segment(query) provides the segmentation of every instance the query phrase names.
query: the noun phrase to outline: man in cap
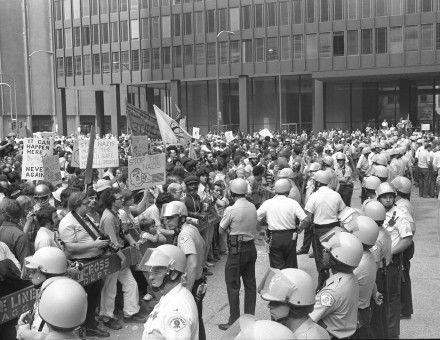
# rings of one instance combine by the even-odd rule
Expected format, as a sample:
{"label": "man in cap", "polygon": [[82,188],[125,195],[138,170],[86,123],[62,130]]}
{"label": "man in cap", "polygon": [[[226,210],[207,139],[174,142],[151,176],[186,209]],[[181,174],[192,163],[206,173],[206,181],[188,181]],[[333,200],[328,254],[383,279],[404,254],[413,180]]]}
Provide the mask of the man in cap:
{"label": "man in cap", "polygon": [[266,231],[270,250],[269,254],[270,266],[274,268],[282,269],[287,268],[297,268],[296,246],[297,236],[297,232],[296,223],[297,219],[300,221],[304,220],[307,216],[301,207],[298,202],[288,197],[291,189],[291,184],[288,179],[282,178],[275,182],[274,190],[277,196],[264,202],[257,211],[258,221],[267,220],[268,228]]}

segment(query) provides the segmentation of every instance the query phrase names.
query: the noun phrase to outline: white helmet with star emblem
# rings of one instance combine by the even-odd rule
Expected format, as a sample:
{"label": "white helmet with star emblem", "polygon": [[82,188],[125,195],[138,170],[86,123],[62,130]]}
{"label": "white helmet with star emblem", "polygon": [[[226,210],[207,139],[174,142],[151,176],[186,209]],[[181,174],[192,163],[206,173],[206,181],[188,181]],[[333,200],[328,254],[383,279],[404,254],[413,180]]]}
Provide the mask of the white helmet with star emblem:
{"label": "white helmet with star emblem", "polygon": [[321,237],[320,241],[322,245],[326,250],[330,252],[331,256],[338,261],[348,266],[354,267],[358,266],[362,257],[363,251],[363,247],[361,241],[357,237],[352,234],[345,232],[331,230],[331,231]]}
{"label": "white helmet with star emblem", "polygon": [[148,250],[145,254],[140,263],[145,264],[139,268],[142,269],[146,269],[152,267],[166,267],[171,270],[178,271],[182,273],[186,272],[186,257],[182,250],[178,247],[173,245],[165,244],[153,249],[148,255]]}

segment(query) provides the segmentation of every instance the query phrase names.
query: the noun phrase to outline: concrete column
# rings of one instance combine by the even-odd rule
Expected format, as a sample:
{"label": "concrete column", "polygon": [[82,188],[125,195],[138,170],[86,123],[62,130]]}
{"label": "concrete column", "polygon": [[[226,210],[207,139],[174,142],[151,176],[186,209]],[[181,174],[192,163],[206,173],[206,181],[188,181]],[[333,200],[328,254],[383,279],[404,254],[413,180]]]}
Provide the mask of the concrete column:
{"label": "concrete column", "polygon": [[249,83],[247,75],[240,75],[239,78],[239,127],[240,131],[244,134],[248,134],[248,120],[249,104],[248,106],[249,100],[249,88],[248,83]]}
{"label": "concrete column", "polygon": [[79,130],[78,132],[78,127],[81,127],[81,121],[80,117],[81,111],[81,100],[80,96],[81,94],[79,90],[73,90],[75,97],[75,106],[76,110],[75,115],[75,121],[76,129],[75,133],[78,133],[79,136],[80,132]]}
{"label": "concrete column", "polygon": [[313,131],[316,132],[324,130],[325,125],[324,108],[324,86],[323,82],[318,80],[314,80],[314,84],[313,93],[314,97],[313,106],[312,127]]}
{"label": "concrete column", "polygon": [[121,85],[117,84],[115,85],[115,89],[116,109],[116,120],[115,118],[116,124],[116,132],[119,137],[121,134],[121,110],[120,91],[120,86]]}
{"label": "concrete column", "polygon": [[399,98],[400,116],[395,117],[398,123],[400,121],[400,117],[402,117],[406,119],[408,115],[409,112],[410,115],[410,120],[414,123],[417,119],[417,112],[413,112],[411,109],[410,105],[411,91],[411,84],[409,80],[407,79],[400,79],[399,82]]}
{"label": "concrete column", "polygon": [[177,111],[176,104],[181,110],[181,91],[180,80],[171,80],[170,87],[171,106],[170,111],[172,115],[172,117],[176,117],[178,112]]}
{"label": "concrete column", "polygon": [[104,136],[106,132],[105,130],[104,109],[104,92],[102,91],[95,91],[95,97],[96,117],[96,125],[97,129],[96,130],[96,134],[100,136]]}
{"label": "concrete column", "polygon": [[149,88],[146,84],[145,86],[146,90],[146,94],[147,108],[148,112],[154,112],[153,106],[154,102],[154,90],[153,88]]}
{"label": "concrete column", "polygon": [[66,89],[64,88],[60,88],[61,98],[61,127],[60,129],[61,133],[65,136],[67,136],[68,132],[67,131],[67,120],[66,101]]}

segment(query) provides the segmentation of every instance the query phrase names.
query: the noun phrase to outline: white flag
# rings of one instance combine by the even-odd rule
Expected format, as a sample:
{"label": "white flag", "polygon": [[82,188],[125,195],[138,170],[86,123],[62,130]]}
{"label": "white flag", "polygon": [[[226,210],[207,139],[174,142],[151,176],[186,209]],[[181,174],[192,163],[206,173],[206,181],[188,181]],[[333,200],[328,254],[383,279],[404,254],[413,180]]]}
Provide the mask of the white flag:
{"label": "white flag", "polygon": [[179,144],[185,146],[191,141],[191,136],[174,120],[166,114],[160,109],[155,105],[153,105],[162,139],[165,144],[171,144],[175,145]]}

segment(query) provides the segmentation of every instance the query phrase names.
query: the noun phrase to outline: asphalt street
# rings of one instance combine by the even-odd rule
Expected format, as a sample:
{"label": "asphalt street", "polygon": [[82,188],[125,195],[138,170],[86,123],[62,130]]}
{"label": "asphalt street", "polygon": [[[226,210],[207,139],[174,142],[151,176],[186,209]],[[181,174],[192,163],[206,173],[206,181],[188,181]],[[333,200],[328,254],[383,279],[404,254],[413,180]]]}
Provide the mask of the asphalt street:
{"label": "asphalt street", "polygon": [[[411,320],[401,320],[401,338],[440,338],[440,325],[438,318],[440,307],[440,238],[439,234],[440,218],[440,203],[435,199],[419,198],[416,187],[414,187],[411,200],[415,206],[417,230],[415,237],[415,255],[411,262],[411,272],[414,312]],[[220,339],[224,332],[218,329],[218,324],[227,322],[229,314],[229,308],[224,277],[224,268],[226,260],[225,256],[210,270],[215,274],[209,277],[207,294],[204,300],[203,314],[208,339]],[[122,330],[111,332],[111,339],[125,339],[140,340],[142,336],[143,325],[131,325],[125,325]],[[269,266],[267,252],[263,243],[260,239],[257,243],[258,255],[256,266],[257,285]],[[314,260],[305,255],[301,255],[298,260],[300,268],[310,273],[316,282],[317,277]],[[257,296],[256,316],[260,319],[269,319],[267,303]],[[360,207],[359,191],[359,183],[356,183],[352,201],[352,207],[356,208]],[[302,235],[299,236],[298,247],[302,244]],[[241,299],[244,293],[242,288]],[[243,311],[243,302],[240,307]]]}

